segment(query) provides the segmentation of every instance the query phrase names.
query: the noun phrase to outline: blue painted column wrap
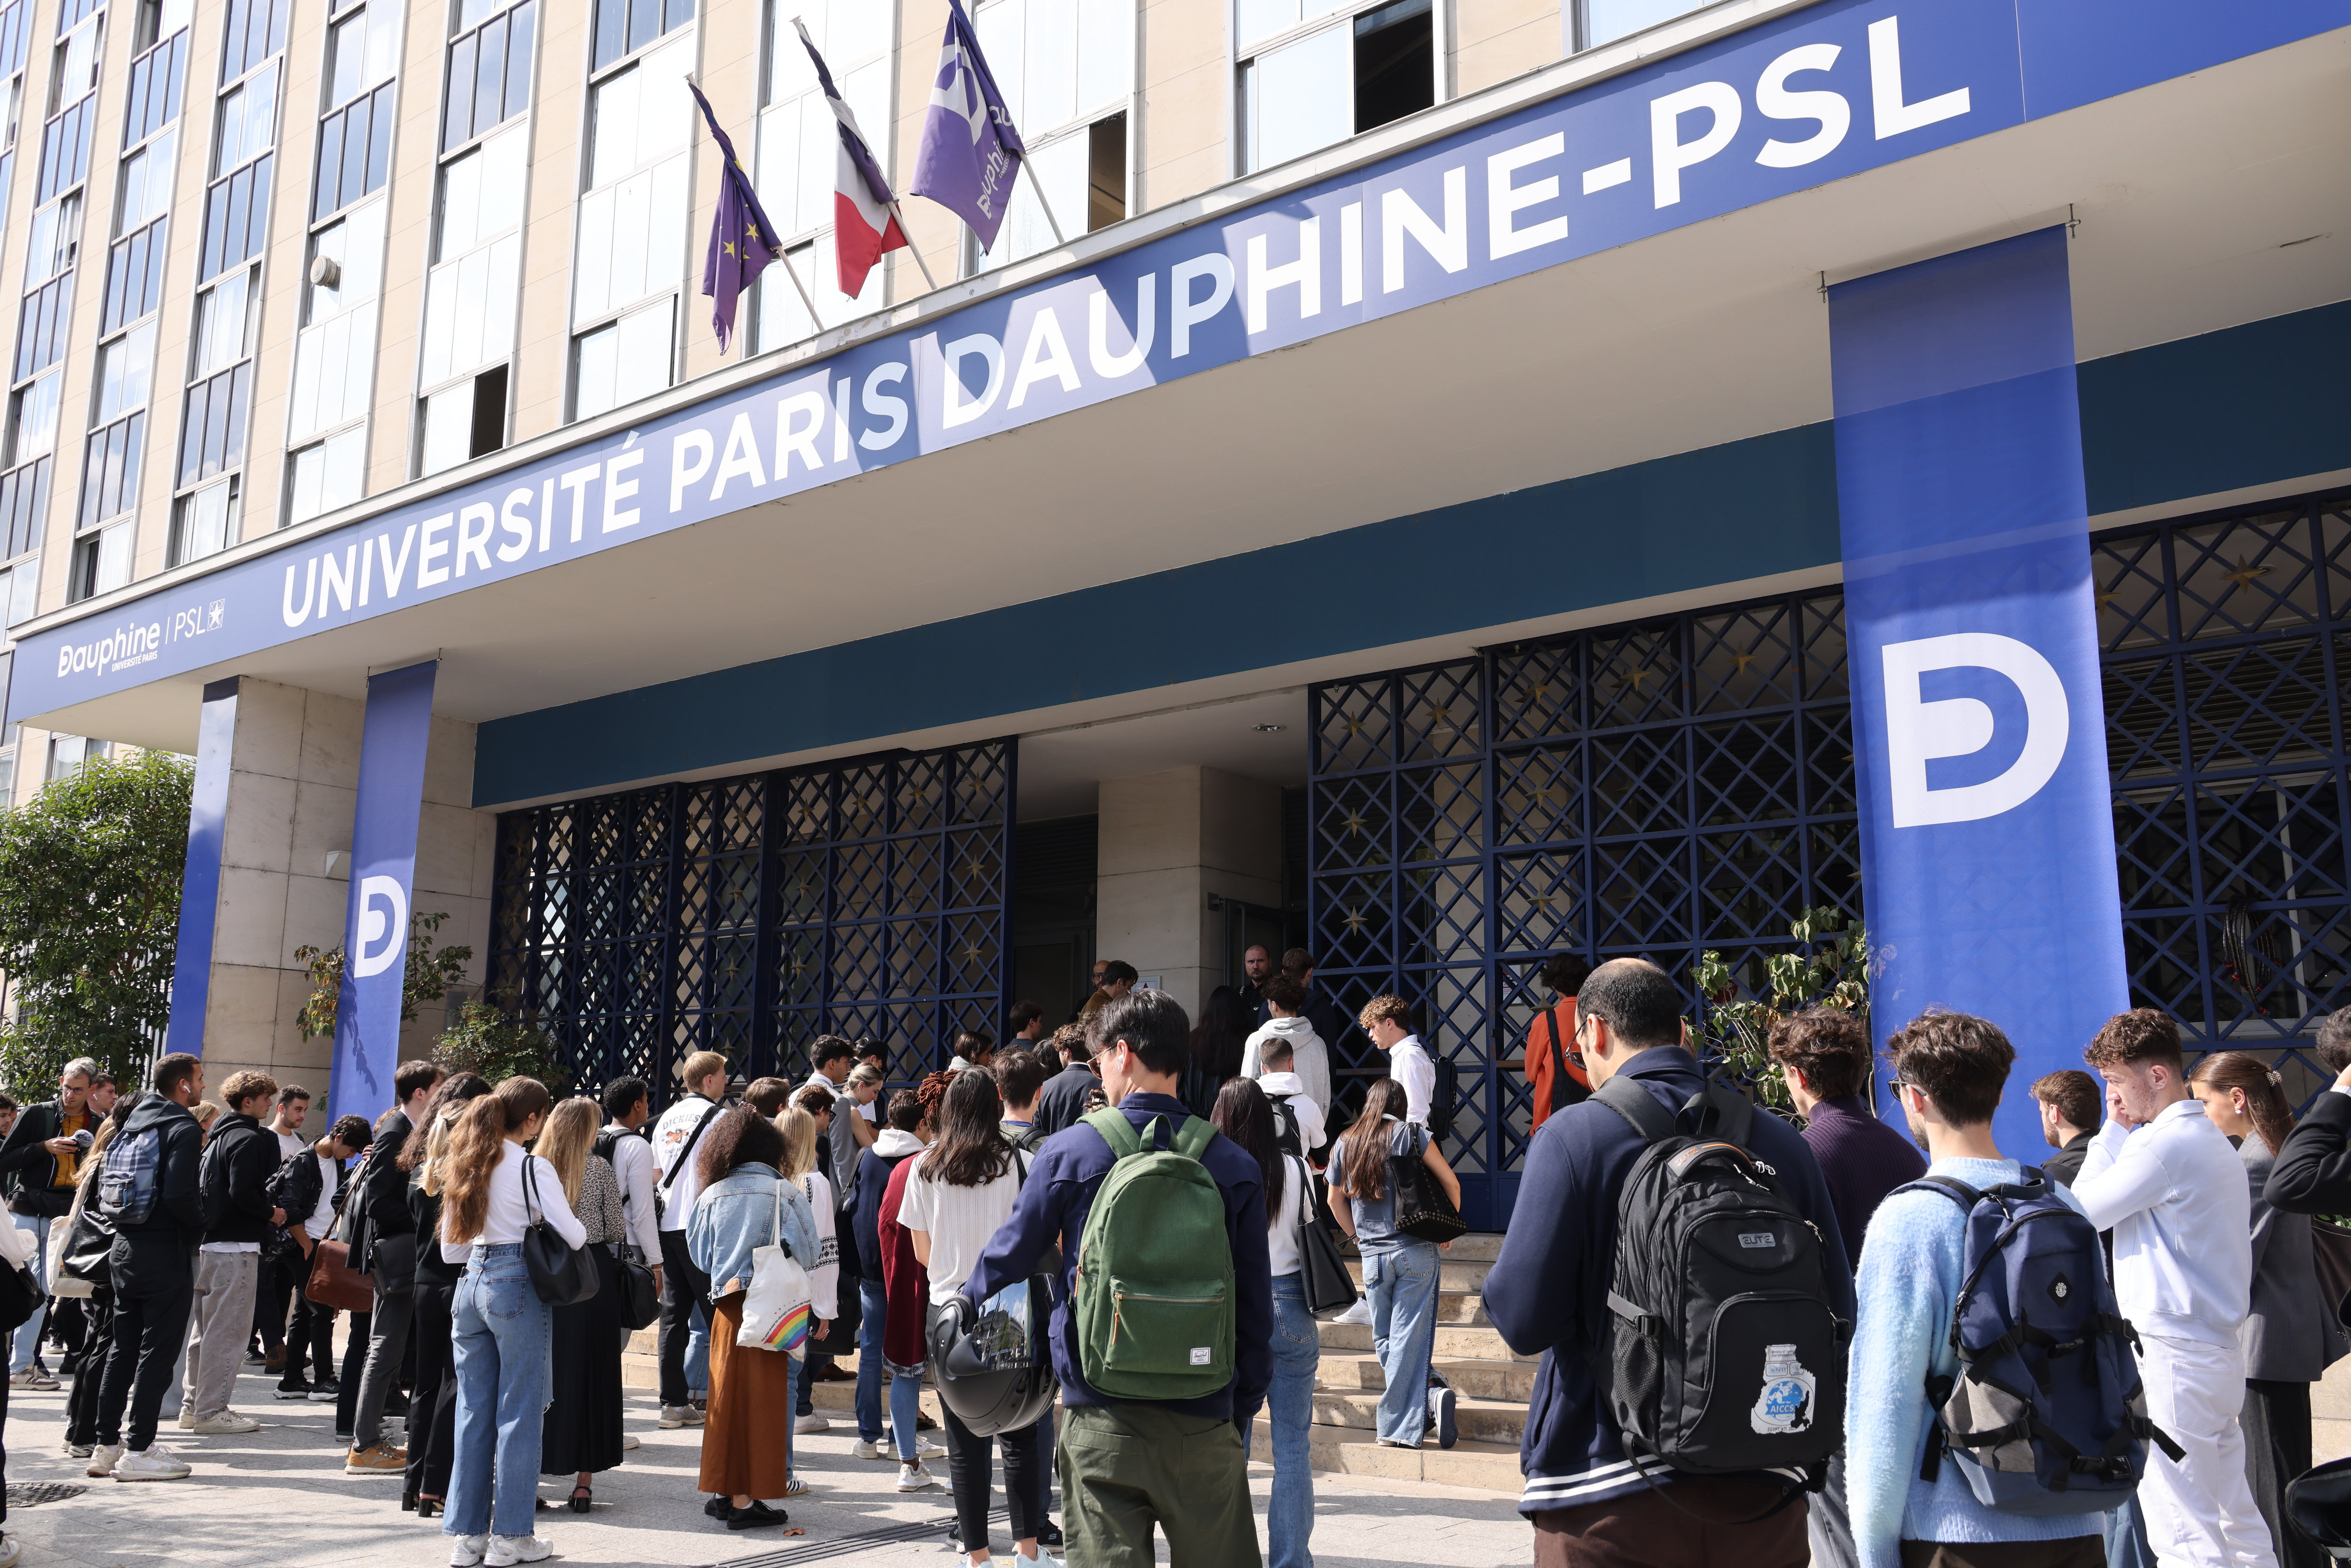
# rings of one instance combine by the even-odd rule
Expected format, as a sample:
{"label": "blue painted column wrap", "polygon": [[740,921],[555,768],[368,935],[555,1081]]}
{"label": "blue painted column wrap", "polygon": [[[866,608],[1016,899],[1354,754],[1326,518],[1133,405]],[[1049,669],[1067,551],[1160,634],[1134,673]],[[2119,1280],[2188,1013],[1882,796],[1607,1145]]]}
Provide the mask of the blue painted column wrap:
{"label": "blue painted column wrap", "polygon": [[371,1121],[392,1103],[416,847],[437,662],[428,662],[370,676],[352,836],[351,879],[344,942],[346,963],[338,1005],[329,1092],[331,1117],[354,1113]]}
{"label": "blue painted column wrap", "polygon": [[239,682],[233,677],[208,684],[204,690],[165,1047],[166,1051],[202,1055],[219,894]]}
{"label": "blue painted column wrap", "polygon": [[2057,226],[1849,282],[1830,290],[1837,479],[1845,576],[1866,910],[1878,960],[1872,1020],[1881,1040],[1931,1005],[1978,1014],[1999,1023],[2019,1052],[1995,1125],[2004,1152],[2034,1164],[2046,1152],[2027,1084],[2044,1071],[2075,1066],[2100,1022],[2128,1006],[2078,419],[2065,231]]}

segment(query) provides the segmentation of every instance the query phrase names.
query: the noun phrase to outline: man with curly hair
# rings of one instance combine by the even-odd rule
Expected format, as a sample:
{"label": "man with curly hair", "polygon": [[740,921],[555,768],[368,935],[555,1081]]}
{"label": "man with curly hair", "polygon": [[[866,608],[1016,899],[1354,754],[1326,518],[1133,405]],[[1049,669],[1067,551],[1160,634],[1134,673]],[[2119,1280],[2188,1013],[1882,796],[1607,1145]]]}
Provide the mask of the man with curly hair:
{"label": "man with curly hair", "polygon": [[1768,1052],[1779,1067],[1798,1113],[1806,1118],[1803,1138],[1821,1166],[1849,1259],[1857,1271],[1863,1242],[1871,1217],[1888,1192],[1926,1174],[1926,1162],[1911,1140],[1876,1115],[1871,1090],[1874,1053],[1867,1026],[1859,1017],[1834,1008],[1815,1007],[1772,1023],[1767,1040]]}
{"label": "man with curly hair", "polygon": [[2273,1539],[2250,1490],[2240,1416],[2246,1375],[2238,1331],[2248,1312],[2252,1271],[2251,1200],[2238,1153],[2189,1092],[2178,1024],[2159,1009],[2142,1008],[2114,1016],[2101,1028],[2085,1058],[2105,1082],[2107,1117],[2071,1189],[2094,1224],[2113,1232],[2114,1277],[2119,1308],[2139,1334],[2147,1416],[2186,1452],[2177,1462],[2154,1448],[2137,1493],[2152,1546],[2161,1563],[2254,1568],[2275,1563]]}

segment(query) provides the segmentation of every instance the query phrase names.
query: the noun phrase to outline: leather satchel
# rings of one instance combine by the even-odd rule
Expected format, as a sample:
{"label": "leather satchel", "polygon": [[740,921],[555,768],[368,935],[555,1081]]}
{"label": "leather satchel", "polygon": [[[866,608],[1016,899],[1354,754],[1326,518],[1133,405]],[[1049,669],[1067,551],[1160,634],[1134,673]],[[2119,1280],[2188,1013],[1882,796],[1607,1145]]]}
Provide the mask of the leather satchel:
{"label": "leather satchel", "polygon": [[308,1298],[318,1305],[356,1312],[372,1312],[375,1292],[370,1277],[351,1268],[350,1243],[331,1238],[320,1240],[313,1250],[310,1271],[305,1288]]}
{"label": "leather satchel", "polygon": [[1468,1228],[1446,1191],[1418,1153],[1407,1157],[1390,1157],[1389,1167],[1395,1203],[1395,1228],[1400,1233],[1436,1243],[1447,1242],[1465,1233]]}
{"label": "leather satchel", "polygon": [[594,1296],[601,1285],[599,1272],[586,1247],[572,1248],[544,1218],[538,1202],[535,1176],[538,1156],[523,1155],[523,1173],[526,1204],[529,1218],[521,1244],[528,1273],[539,1298],[551,1306],[575,1305]]}
{"label": "leather satchel", "polygon": [[653,1273],[637,1246],[624,1242],[615,1248],[621,1322],[632,1332],[650,1326],[658,1317],[660,1302]]}

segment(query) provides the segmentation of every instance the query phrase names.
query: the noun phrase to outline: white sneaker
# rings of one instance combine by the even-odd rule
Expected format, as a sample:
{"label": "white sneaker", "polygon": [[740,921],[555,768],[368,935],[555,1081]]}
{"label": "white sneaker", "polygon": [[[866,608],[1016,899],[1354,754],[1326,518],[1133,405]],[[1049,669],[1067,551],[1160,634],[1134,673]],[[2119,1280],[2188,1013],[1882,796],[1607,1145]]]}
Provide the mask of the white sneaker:
{"label": "white sneaker", "polygon": [[1360,1297],[1356,1303],[1330,1321],[1353,1325],[1370,1325],[1373,1322],[1372,1308],[1367,1297]]}
{"label": "white sneaker", "polygon": [[895,1490],[902,1493],[917,1491],[937,1484],[935,1479],[919,1462],[912,1465],[903,1465],[895,1484]]}
{"label": "white sneaker", "polygon": [[486,1568],[512,1568],[516,1564],[539,1562],[552,1555],[554,1549],[552,1542],[533,1535],[511,1536],[492,1534],[489,1538],[484,1563]]}
{"label": "white sneaker", "polygon": [[16,1568],[22,1556],[22,1541],[18,1538],[0,1535],[0,1568]]}
{"label": "white sneaker", "polygon": [[638,1449],[641,1446],[641,1439],[633,1433],[624,1433],[621,1447],[625,1451]]}
{"label": "white sneaker", "polygon": [[660,1409],[658,1425],[663,1430],[704,1426],[705,1418],[704,1413],[691,1406],[674,1406],[663,1405]]}
{"label": "white sneaker", "polygon": [[179,1414],[177,1420],[178,1429],[185,1431],[193,1431],[196,1424],[195,1414],[192,1407],[183,1407]]}
{"label": "white sneaker", "polygon": [[114,1466],[123,1456],[124,1450],[122,1444],[106,1445],[96,1445],[89,1457],[85,1474],[92,1478],[104,1478],[110,1474]]}
{"label": "white sneaker", "polygon": [[916,1445],[916,1456],[918,1460],[933,1458],[946,1458],[949,1451],[944,1445],[930,1439],[918,1437]]}
{"label": "white sneaker", "polygon": [[812,1412],[797,1417],[794,1426],[795,1433],[816,1433],[829,1430],[830,1425],[829,1419],[823,1415]]}
{"label": "white sneaker", "polygon": [[257,1420],[231,1410],[225,1410],[214,1415],[199,1418],[193,1422],[193,1430],[199,1436],[233,1435],[257,1431],[261,1425]]}
{"label": "white sneaker", "polygon": [[853,1445],[853,1456],[859,1458],[871,1460],[894,1458],[894,1451],[883,1442],[860,1439]]}
{"label": "white sneaker", "polygon": [[475,1568],[483,1563],[488,1537],[483,1534],[471,1535],[458,1535],[451,1537],[450,1568]]}
{"label": "white sneaker", "polygon": [[110,1473],[118,1482],[168,1480],[186,1478],[191,1472],[191,1467],[174,1458],[170,1450],[159,1443],[154,1443],[142,1452],[126,1454],[115,1463]]}

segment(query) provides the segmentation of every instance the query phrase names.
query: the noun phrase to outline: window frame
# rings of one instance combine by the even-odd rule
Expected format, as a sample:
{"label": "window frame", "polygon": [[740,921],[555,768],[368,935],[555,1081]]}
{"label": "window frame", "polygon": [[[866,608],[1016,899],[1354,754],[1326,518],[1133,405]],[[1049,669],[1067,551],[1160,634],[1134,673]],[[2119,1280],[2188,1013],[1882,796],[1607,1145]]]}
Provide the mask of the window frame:
{"label": "window frame", "polygon": [[[1390,7],[1396,0],[1350,0],[1321,15],[1243,44],[1239,37],[1239,0],[1228,0],[1227,19],[1230,68],[1228,78],[1228,172],[1230,179],[1244,178],[1274,165],[1256,165],[1251,162],[1252,134],[1249,97],[1242,87],[1248,71],[1261,57],[1288,47],[1324,31],[1343,27],[1350,29],[1364,16]],[[1452,28],[1455,0],[1429,0],[1432,64],[1432,109],[1456,98],[1451,54],[1447,43]],[[1324,146],[1293,155],[1284,162],[1338,146],[1369,132],[1353,130],[1358,106],[1351,36],[1346,86],[1348,131]],[[1563,0],[1566,6],[1580,17],[1583,0]],[[1701,5],[1717,0],[1699,0]]]}

